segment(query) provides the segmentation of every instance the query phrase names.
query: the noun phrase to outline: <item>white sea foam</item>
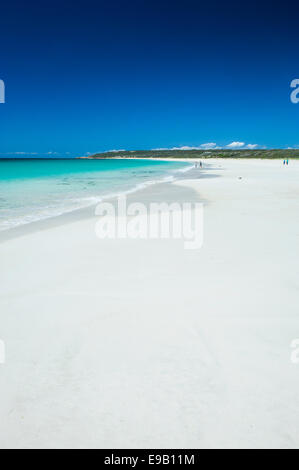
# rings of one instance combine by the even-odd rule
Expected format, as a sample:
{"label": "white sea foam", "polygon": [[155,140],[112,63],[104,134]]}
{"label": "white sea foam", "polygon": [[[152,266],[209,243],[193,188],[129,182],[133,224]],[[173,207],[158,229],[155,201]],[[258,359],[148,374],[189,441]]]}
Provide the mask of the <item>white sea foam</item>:
{"label": "white sea foam", "polygon": [[175,172],[184,173],[188,172],[189,171],[194,168],[194,164],[190,164],[190,166],[182,168],[175,170]]}

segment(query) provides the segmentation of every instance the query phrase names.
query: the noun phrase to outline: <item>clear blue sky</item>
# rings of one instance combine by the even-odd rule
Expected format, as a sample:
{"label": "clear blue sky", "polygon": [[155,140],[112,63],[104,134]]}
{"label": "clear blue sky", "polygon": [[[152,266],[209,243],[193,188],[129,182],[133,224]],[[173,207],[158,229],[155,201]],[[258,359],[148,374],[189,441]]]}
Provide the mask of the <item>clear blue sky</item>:
{"label": "clear blue sky", "polygon": [[55,152],[59,155],[78,155],[113,149],[145,149],[165,147],[196,146],[206,143],[215,143],[221,147],[233,142],[270,147],[299,146],[299,103],[295,105],[290,102],[290,81],[299,77],[299,52],[298,2],[240,2],[158,1],[66,1],[20,2],[12,0],[1,4],[0,19],[0,77],[6,84],[6,104],[0,104],[0,154],[5,155],[21,152],[45,155],[49,152]]}

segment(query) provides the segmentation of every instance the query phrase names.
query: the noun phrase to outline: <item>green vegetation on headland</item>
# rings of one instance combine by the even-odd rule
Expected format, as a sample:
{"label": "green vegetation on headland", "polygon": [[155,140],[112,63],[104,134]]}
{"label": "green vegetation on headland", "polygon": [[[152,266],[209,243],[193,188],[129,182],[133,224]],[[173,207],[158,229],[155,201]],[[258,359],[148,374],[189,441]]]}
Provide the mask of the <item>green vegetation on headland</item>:
{"label": "green vegetation on headland", "polygon": [[272,159],[284,159],[299,158],[299,149],[257,149],[253,150],[245,149],[240,150],[222,149],[216,149],[212,150],[143,150],[111,152],[105,152],[79,158],[99,159],[120,158],[197,158],[249,158]]}

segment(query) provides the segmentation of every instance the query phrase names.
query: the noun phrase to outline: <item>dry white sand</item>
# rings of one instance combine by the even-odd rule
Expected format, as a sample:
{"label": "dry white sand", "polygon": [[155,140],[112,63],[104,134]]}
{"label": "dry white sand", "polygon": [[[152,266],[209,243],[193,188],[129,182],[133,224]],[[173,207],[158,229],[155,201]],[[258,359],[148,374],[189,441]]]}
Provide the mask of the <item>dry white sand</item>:
{"label": "dry white sand", "polygon": [[287,168],[279,161],[235,161],[213,160],[178,184],[156,185],[134,195],[135,200],[204,200],[204,244],[200,250],[184,250],[182,240],[99,240],[94,233],[95,218],[84,218],[44,229],[26,229],[24,233],[0,244],[0,337],[6,344],[6,363],[0,365],[0,447],[93,447],[106,448],[299,447],[299,364],[292,364],[290,342],[299,336],[299,283],[298,252],[299,230],[299,162],[291,161]]}

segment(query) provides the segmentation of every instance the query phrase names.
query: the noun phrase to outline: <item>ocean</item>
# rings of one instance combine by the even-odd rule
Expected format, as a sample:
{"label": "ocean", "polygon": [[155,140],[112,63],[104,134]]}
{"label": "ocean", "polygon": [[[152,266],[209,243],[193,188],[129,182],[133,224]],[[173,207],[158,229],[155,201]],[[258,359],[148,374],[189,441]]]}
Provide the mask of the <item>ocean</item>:
{"label": "ocean", "polygon": [[0,232],[17,226],[52,217],[97,203],[104,198],[137,190],[160,181],[169,181],[178,177],[180,171],[186,171],[192,164],[184,162],[145,160],[141,159],[135,160],[118,159],[108,160],[68,159],[1,159],[0,164]]}

